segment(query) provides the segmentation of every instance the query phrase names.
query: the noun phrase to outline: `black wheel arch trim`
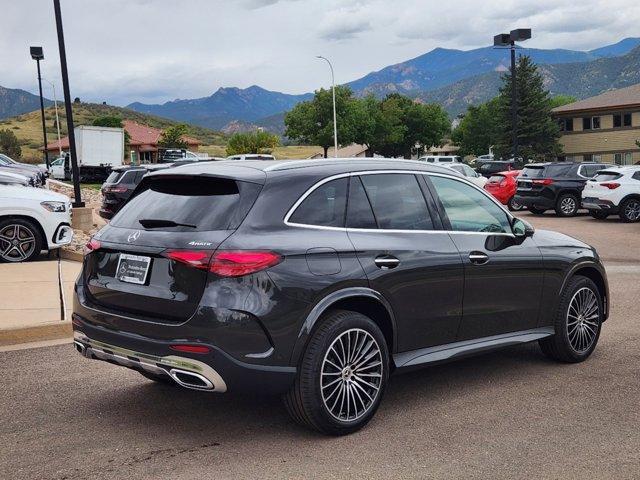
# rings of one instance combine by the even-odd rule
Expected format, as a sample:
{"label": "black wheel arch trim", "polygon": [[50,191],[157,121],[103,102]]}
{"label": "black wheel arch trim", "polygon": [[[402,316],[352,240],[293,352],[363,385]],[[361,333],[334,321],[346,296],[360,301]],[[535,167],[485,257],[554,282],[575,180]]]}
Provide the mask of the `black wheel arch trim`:
{"label": "black wheel arch trim", "polygon": [[372,299],[378,302],[386,311],[391,321],[391,325],[393,337],[393,343],[390,354],[397,351],[397,329],[396,320],[391,305],[382,294],[368,287],[348,287],[330,293],[317,302],[305,319],[299,331],[291,356],[291,365],[297,365],[307,343],[318,321],[324,313],[341,300],[359,298],[363,298]]}
{"label": "black wheel arch trim", "polygon": [[[572,265],[565,275],[561,287],[560,292],[564,291],[565,288],[569,281],[581,270],[587,268],[595,269],[599,274],[603,289],[604,321],[609,317],[610,303],[610,296],[608,282],[606,272],[602,264],[598,262],[586,260],[588,261],[581,261]],[[559,300],[560,295],[558,297]]]}

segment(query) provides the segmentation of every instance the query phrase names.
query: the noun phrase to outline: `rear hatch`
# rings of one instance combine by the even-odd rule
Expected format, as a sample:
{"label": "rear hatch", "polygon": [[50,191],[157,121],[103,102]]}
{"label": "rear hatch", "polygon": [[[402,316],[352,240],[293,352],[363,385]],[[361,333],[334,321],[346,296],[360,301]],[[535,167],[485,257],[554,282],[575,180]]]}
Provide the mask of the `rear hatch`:
{"label": "rear hatch", "polygon": [[583,200],[596,199],[600,198],[602,196],[607,196],[613,192],[611,191],[620,187],[620,183],[616,182],[623,176],[621,173],[614,171],[606,170],[600,172],[593,178],[587,181],[583,193]]}
{"label": "rear hatch", "polygon": [[207,280],[208,260],[218,246],[235,231],[251,208],[261,188],[260,184],[226,178],[197,175],[154,175],[145,178],[128,202],[105,228],[96,235],[90,244],[92,252],[86,256],[83,273],[88,299],[103,309],[116,314],[126,314],[137,318],[178,323],[186,321],[195,311],[200,301]]}
{"label": "rear hatch", "polygon": [[485,185],[485,189],[489,191],[497,191],[505,187],[506,183],[506,176],[498,174],[494,174],[488,179]]}

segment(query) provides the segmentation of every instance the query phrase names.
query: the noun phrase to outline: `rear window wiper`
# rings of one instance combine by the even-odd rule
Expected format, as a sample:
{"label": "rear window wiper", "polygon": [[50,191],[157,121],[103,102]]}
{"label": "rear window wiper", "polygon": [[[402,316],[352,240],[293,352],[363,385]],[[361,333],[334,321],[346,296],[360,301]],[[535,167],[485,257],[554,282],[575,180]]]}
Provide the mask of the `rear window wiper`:
{"label": "rear window wiper", "polygon": [[145,228],[175,227],[180,226],[197,229],[197,225],[176,222],[172,220],[160,219],[141,219],[137,221]]}

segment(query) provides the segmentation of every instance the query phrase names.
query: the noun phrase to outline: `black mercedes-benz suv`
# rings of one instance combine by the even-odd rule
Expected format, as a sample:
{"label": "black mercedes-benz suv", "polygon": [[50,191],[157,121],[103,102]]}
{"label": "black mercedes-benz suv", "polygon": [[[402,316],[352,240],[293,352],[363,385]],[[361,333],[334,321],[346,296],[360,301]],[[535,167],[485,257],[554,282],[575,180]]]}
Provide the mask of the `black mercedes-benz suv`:
{"label": "black mercedes-benz suv", "polygon": [[148,174],[119,213],[90,242],[76,286],[72,319],[76,349],[85,356],[132,368],[150,379],[208,392],[245,391],[283,394],[285,406],[297,422],[330,434],[345,434],[363,427],[377,411],[390,374],[506,346],[538,341],[544,353],[561,362],[581,362],[593,352],[610,307],[606,273],[594,249],[566,235],[534,229],[505,210],[492,197],[449,169],[401,160],[345,159],[279,162],[253,161],[187,165]]}
{"label": "black mercedes-benz suv", "polygon": [[551,209],[555,211],[558,216],[571,217],[576,215],[581,206],[581,193],[589,179],[596,175],[598,171],[602,170],[611,166],[610,164],[592,163],[555,162],[551,163],[529,164],[525,166],[517,181],[517,190],[514,197],[514,201],[528,208],[532,213],[540,215]]}

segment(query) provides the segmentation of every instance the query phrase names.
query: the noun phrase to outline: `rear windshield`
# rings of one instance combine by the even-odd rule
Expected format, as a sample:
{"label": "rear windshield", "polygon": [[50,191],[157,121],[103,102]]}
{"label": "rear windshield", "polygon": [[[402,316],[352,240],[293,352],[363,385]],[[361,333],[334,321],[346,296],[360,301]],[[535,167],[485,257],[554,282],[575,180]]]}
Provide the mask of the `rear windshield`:
{"label": "rear windshield", "polygon": [[599,173],[592,179],[592,181],[599,182],[604,182],[616,180],[622,177],[621,173],[604,171]]}
{"label": "rear windshield", "polygon": [[[142,184],[140,189],[112,220],[110,224],[115,227],[140,229],[144,227],[139,221],[153,221],[157,225],[153,231],[207,231],[236,229],[242,221],[253,204],[261,188],[259,184],[220,178],[206,178],[182,176],[151,177]],[[167,225],[169,221],[180,225]]]}
{"label": "rear windshield", "polygon": [[106,183],[117,183],[122,177],[126,171],[112,171],[107,178],[105,182]]}
{"label": "rear windshield", "polygon": [[505,179],[505,176],[501,175],[493,175],[488,179],[488,183],[499,183]]}
{"label": "rear windshield", "polygon": [[551,178],[560,177],[568,174],[573,167],[573,164],[563,164],[559,163],[545,166],[525,166],[520,177],[527,178],[539,178],[546,177]]}

